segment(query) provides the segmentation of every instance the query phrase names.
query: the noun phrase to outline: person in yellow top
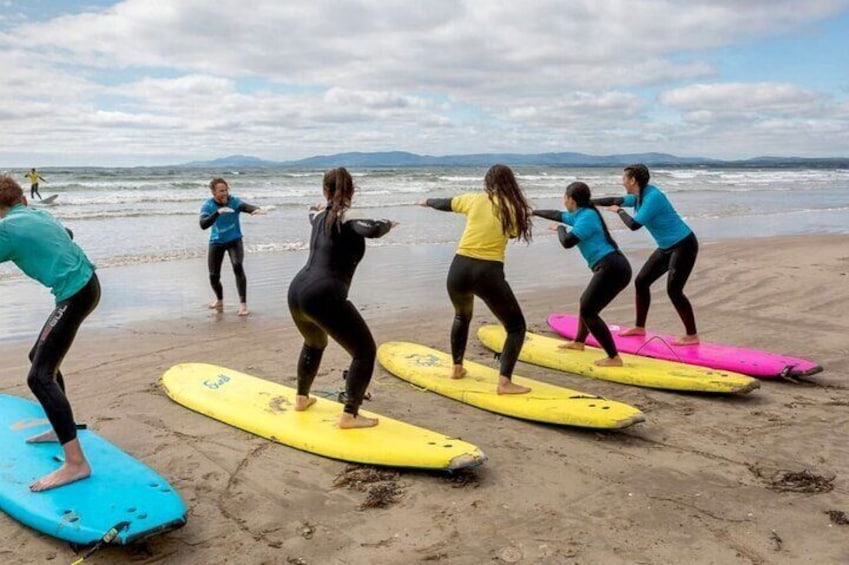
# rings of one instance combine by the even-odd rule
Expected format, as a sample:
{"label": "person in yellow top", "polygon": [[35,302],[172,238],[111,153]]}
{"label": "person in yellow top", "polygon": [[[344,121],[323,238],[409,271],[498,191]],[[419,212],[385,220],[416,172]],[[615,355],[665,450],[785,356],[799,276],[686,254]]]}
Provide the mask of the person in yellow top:
{"label": "person in yellow top", "polygon": [[39,192],[39,180],[47,182],[36,170],[35,168],[32,168],[29,173],[26,173],[25,176],[29,181],[31,185],[31,198],[35,198],[36,194],[40,201],[42,198]]}
{"label": "person in yellow top", "polygon": [[485,192],[464,194],[451,198],[428,199],[417,204],[443,211],[451,211],[467,215],[466,225],[447,277],[447,289],[456,313],[451,331],[451,347],[454,366],[451,377],[459,380],[466,375],[463,362],[473,310],[474,296],[480,297],[504,326],[507,336],[502,352],[499,381],[497,387],[497,394],[520,394],[529,392],[530,388],[512,383],[512,374],[526,334],[525,320],[518,302],[504,276],[505,249],[509,239],[521,239],[530,243],[532,212],[510,168],[499,164],[491,167],[484,178]]}

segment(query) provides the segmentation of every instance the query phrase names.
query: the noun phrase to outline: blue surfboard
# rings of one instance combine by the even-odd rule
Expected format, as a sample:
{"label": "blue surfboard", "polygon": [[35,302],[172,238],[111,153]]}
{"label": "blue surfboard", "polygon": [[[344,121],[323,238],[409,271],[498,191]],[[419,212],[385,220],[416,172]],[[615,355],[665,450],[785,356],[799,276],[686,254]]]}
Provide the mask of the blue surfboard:
{"label": "blue surfboard", "polygon": [[31,483],[59,467],[62,461],[63,451],[58,443],[27,444],[27,438],[47,430],[50,426],[39,403],[0,393],[0,510],[22,523],[40,532],[75,544],[86,545],[98,542],[114,527],[119,532],[110,543],[125,544],[141,541],[151,536],[183,526],[186,521],[186,508],[178,493],[156,472],[89,430],[79,430],[78,437],[93,472],[89,478],[44,492],[34,493],[28,488]]}

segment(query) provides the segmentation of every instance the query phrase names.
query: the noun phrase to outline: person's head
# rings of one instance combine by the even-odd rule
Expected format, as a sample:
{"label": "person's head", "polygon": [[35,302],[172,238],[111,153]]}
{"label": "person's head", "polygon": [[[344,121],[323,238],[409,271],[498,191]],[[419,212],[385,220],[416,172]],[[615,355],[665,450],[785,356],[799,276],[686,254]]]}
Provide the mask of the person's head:
{"label": "person's head", "polygon": [[326,229],[334,225],[339,226],[342,220],[342,214],[346,208],[350,207],[355,189],[351,175],[344,167],[339,167],[326,172],[323,178],[323,192],[328,204],[329,209],[325,219],[325,225]]}
{"label": "person's head", "polygon": [[623,172],[622,183],[627,192],[631,194],[641,194],[643,189],[647,186],[650,179],[650,174],[646,165],[642,164],[635,164],[625,167]]}
{"label": "person's head", "polygon": [[585,182],[577,181],[569,184],[566,189],[564,196],[564,204],[569,212],[573,212],[580,208],[592,207],[591,198],[591,192],[589,187]]}
{"label": "person's head", "polygon": [[531,221],[532,213],[511,169],[506,165],[495,164],[487,172],[484,179],[485,189],[489,198],[498,208],[503,232],[509,237],[522,239],[528,243],[531,239]]}
{"label": "person's head", "polygon": [[218,177],[211,180],[209,184],[213,199],[219,204],[226,204],[229,198],[229,185],[225,179]]}
{"label": "person's head", "polygon": [[36,170],[35,168],[31,168],[31,172],[35,172]]}
{"label": "person's head", "polygon": [[24,192],[20,186],[11,176],[5,175],[0,175],[0,218],[4,217],[10,208],[18,204],[26,203]]}

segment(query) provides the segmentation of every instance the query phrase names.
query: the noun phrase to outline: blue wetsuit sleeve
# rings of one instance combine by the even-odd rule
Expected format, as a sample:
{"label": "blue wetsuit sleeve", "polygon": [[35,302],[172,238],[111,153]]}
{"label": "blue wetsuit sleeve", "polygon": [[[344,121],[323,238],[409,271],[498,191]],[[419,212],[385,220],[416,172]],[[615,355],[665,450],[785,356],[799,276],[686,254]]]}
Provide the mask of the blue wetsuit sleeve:
{"label": "blue wetsuit sleeve", "polygon": [[610,206],[614,205],[623,206],[625,203],[625,199],[622,197],[603,197],[590,200],[595,206]]}
{"label": "blue wetsuit sleeve", "polygon": [[580,239],[573,233],[567,230],[565,226],[561,225],[562,226],[558,226],[558,238],[562,246],[567,249],[573,247],[579,243]]}
{"label": "blue wetsuit sleeve", "polygon": [[432,198],[426,200],[426,205],[437,210],[451,212],[452,210],[451,201],[452,203],[452,198]]}
{"label": "blue wetsuit sleeve", "polygon": [[534,210],[533,215],[557,222],[561,222],[561,212],[558,210]]}
{"label": "blue wetsuit sleeve", "polygon": [[391,227],[391,221],[387,220],[355,219],[347,222],[353,231],[359,235],[366,238],[377,238],[381,237],[390,231]]}

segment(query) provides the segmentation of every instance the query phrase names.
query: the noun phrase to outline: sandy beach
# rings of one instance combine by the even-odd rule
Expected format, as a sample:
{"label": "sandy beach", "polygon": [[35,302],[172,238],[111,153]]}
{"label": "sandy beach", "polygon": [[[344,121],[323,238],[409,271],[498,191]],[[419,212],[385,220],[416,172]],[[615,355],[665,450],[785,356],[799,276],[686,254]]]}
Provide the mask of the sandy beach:
{"label": "sandy beach", "polygon": [[[785,353],[818,361],[826,371],[802,383],[767,381],[749,396],[725,397],[679,394],[602,382],[519,363],[515,373],[637,405],[648,420],[621,432],[599,432],[541,425],[499,416],[409,386],[377,368],[366,409],[474,442],[490,456],[486,465],[456,477],[407,470],[373,473],[267,441],[190,411],[169,400],[157,383],[162,373],[177,362],[211,362],[292,386],[301,340],[285,311],[262,312],[241,320],[230,310],[221,317],[205,313],[115,327],[83,328],[62,367],[77,419],[161,473],[180,491],[189,509],[188,525],[135,548],[107,547],[87,563],[402,564],[406,563],[647,564],[684,563],[724,564],[849,563],[849,396],[849,236],[802,236],[728,241],[703,246],[688,288],[703,339]],[[452,311],[447,298],[426,306],[417,299],[402,308],[384,305],[373,294],[364,313],[377,341],[408,340],[447,350]],[[0,513],[0,559],[8,563],[69,563],[75,558],[67,544],[34,532]],[[575,311],[582,284],[557,287],[553,280],[548,286],[517,291],[531,331],[550,334],[544,320],[552,311]],[[0,392],[32,398],[25,384],[30,339],[0,343]],[[314,389],[336,391],[349,358],[336,344],[330,344]],[[665,294],[663,280],[655,285],[649,326],[677,334],[681,326]],[[608,322],[630,323],[633,315],[633,285],[602,314]],[[397,489],[396,499],[384,508],[364,508],[370,489],[382,485]],[[788,473],[808,473],[810,492],[783,491]],[[467,358],[495,366],[492,356],[471,336]],[[495,320],[480,301],[472,329]],[[590,278],[584,266],[577,280]]]}

